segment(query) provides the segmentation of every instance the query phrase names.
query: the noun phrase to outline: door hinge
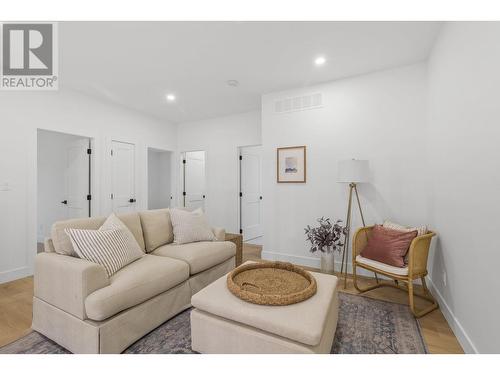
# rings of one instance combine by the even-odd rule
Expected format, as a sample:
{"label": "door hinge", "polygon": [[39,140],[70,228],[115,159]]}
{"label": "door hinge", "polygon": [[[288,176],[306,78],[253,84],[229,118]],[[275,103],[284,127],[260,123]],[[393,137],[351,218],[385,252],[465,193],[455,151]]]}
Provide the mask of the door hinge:
{"label": "door hinge", "polygon": [[240,234],[243,234],[243,230],[241,228],[239,231]]}
{"label": "door hinge", "polygon": [[110,195],[111,200],[112,199],[114,199],[114,195],[112,192]]}
{"label": "door hinge", "polygon": [[242,158],[242,155],[239,155],[239,159],[241,162]]}
{"label": "door hinge", "polygon": [[186,196],[186,192],[183,192],[183,196]]}
{"label": "door hinge", "polygon": [[87,150],[87,154],[90,155],[92,154],[92,149],[88,148]]}
{"label": "door hinge", "polygon": [[113,156],[114,155],[113,148],[110,152],[111,156]]}
{"label": "door hinge", "polygon": [[239,195],[241,198],[243,196],[242,192],[240,192]]}
{"label": "door hinge", "polygon": [[186,159],[183,159],[182,163],[185,164],[186,164]]}
{"label": "door hinge", "polygon": [[87,199],[89,202],[92,198],[92,197],[89,193],[89,195],[87,195]]}

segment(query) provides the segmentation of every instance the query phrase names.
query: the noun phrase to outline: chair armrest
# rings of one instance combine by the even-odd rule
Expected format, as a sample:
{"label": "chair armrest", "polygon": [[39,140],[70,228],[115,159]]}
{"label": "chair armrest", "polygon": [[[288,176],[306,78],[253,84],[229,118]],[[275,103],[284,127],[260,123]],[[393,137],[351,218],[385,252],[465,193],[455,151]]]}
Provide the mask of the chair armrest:
{"label": "chair armrest", "polygon": [[226,232],[224,228],[213,227],[212,230],[218,241],[225,241],[225,234]]}
{"label": "chair armrest", "polygon": [[429,231],[427,234],[415,237],[412,241],[408,253],[408,262],[409,274],[410,278],[415,277],[419,277],[427,274],[427,264],[430,245],[432,237],[436,235],[436,233]]}
{"label": "chair armrest", "polygon": [[87,319],[84,306],[86,297],[93,292],[109,285],[110,281],[103,266],[79,258],[52,253],[39,253],[35,258],[34,289],[34,296],[56,307],[81,319]]}
{"label": "chair armrest", "polygon": [[357,229],[353,237],[352,250],[352,260],[354,261],[357,255],[359,255],[362,251],[366,245],[371,234],[371,232],[374,226],[370,226],[366,227],[362,227]]}

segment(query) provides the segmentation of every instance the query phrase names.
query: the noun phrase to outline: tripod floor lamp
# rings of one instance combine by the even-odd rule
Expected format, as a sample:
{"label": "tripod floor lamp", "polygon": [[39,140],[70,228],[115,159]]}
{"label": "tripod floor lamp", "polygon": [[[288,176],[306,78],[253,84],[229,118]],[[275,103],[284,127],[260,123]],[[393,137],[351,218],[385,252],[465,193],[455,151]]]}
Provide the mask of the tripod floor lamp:
{"label": "tripod floor lamp", "polygon": [[353,192],[354,192],[359,210],[363,226],[366,227],[357,189],[357,183],[365,183],[369,181],[369,164],[367,160],[360,160],[351,159],[347,160],[342,160],[338,162],[338,172],[337,183],[349,183],[349,194],[345,224],[347,229],[344,242],[344,247],[342,256],[341,277],[344,276],[344,290],[347,285],[347,270],[349,254],[349,245],[351,226]]}

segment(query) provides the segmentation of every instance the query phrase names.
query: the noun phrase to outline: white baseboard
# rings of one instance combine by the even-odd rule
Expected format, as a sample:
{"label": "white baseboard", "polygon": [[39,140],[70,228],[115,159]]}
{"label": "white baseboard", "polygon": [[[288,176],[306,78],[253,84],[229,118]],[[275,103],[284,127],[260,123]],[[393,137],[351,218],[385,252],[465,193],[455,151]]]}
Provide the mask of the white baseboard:
{"label": "white baseboard", "polygon": [[[308,267],[316,268],[320,269],[320,258],[316,257],[298,256],[294,255],[279,253],[266,251],[262,251],[261,255],[262,259],[280,261],[288,262]],[[372,277],[375,275],[371,272],[358,267],[357,270],[357,274],[363,276]],[[335,261],[335,270],[338,271],[341,269],[341,257],[336,254]],[[351,262],[348,262],[347,267],[349,273],[353,272],[352,271],[352,266]]]}
{"label": "white baseboard", "polygon": [[432,294],[437,300],[439,304],[440,309],[448,323],[453,332],[457,338],[463,349],[465,353],[470,354],[477,354],[479,353],[477,349],[461,324],[454,314],[442,295],[436,287],[432,280],[428,276],[427,281],[428,279],[429,288]]}
{"label": "white baseboard", "polygon": [[33,274],[32,270],[28,266],[22,267],[15,269],[0,272],[0,284],[29,276]]}

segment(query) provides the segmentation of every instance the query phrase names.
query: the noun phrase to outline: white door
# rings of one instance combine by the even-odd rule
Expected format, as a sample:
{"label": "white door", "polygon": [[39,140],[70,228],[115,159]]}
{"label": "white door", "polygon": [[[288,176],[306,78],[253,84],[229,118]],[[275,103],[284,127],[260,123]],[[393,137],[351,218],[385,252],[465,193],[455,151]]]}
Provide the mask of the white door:
{"label": "white door", "polygon": [[205,152],[203,151],[184,152],[184,187],[183,191],[184,197],[184,206],[189,209],[193,210],[201,207],[205,211],[205,200],[206,196],[205,189]]}
{"label": "white door", "polygon": [[133,144],[115,141],[112,141],[111,158],[111,187],[112,211],[116,213],[122,213],[136,210],[135,181],[135,145]]}
{"label": "white door", "polygon": [[240,208],[241,212],[241,227],[244,241],[257,238],[263,236],[262,225],[262,202],[261,179],[261,146],[241,147],[240,174],[240,188],[241,196],[240,200],[241,204]]}
{"label": "white door", "polygon": [[81,139],[70,142],[66,148],[65,192],[65,197],[62,202],[66,207],[66,218],[80,218],[90,216],[90,202],[87,197],[90,193],[90,172],[89,155],[87,151],[90,147],[88,139]]}

